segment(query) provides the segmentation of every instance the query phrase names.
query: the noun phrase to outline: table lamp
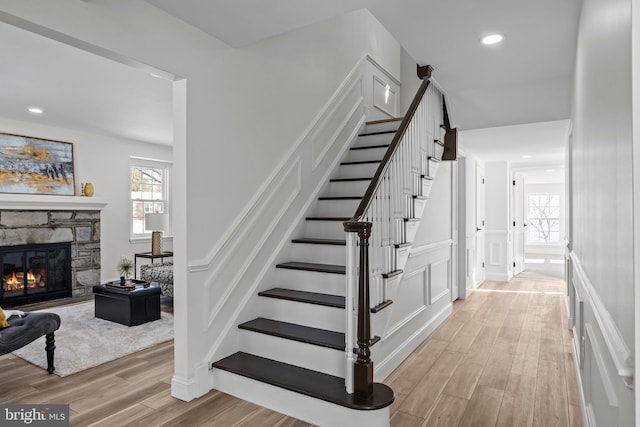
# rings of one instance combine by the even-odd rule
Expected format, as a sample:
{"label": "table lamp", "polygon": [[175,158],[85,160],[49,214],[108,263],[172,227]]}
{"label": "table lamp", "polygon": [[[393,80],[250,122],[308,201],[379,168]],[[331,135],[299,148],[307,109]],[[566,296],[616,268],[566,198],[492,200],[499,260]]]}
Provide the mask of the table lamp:
{"label": "table lamp", "polygon": [[160,255],[162,252],[162,231],[168,230],[168,214],[158,213],[146,213],[145,216],[145,230],[152,231],[152,255]]}

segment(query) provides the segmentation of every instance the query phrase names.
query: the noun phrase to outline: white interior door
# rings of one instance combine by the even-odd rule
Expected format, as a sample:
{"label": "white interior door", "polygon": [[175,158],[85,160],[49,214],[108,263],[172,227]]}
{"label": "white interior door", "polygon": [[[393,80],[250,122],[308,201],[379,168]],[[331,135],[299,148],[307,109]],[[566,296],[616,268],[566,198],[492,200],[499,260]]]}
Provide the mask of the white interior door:
{"label": "white interior door", "polygon": [[484,230],[485,226],[485,173],[484,166],[477,162],[476,167],[476,213],[475,217],[476,237],[476,268],[475,283],[478,284],[483,281],[485,276],[484,271],[485,266],[484,253],[485,234]]}
{"label": "white interior door", "polygon": [[516,174],[512,191],[513,209],[514,251],[514,275],[521,273],[524,269],[525,226],[526,222],[525,213],[524,180],[523,176],[520,174]]}

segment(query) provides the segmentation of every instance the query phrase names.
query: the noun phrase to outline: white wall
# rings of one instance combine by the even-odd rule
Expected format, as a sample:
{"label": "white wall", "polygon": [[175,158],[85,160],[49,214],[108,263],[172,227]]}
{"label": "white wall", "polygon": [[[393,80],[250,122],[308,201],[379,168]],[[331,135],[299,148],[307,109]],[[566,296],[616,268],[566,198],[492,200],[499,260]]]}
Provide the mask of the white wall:
{"label": "white wall", "polygon": [[[367,53],[392,75],[399,78],[399,45],[367,11],[362,10],[270,39],[242,49],[231,49],[219,41],[142,1],[76,2],[53,0],[43,3],[8,0],[2,2],[2,11],[45,27],[32,29],[60,39],[51,29],[87,42],[128,63],[132,59],[179,76],[174,87],[175,116],[174,177],[175,207],[184,207],[184,212],[174,208],[175,293],[174,306],[176,321],[174,394],[186,399],[205,393],[209,388],[207,354],[245,294],[228,288],[227,276],[233,278],[241,271],[245,292],[260,275],[280,237],[266,238],[271,219],[283,206],[289,206],[277,233],[286,233],[286,225],[308,198],[309,185],[298,195],[261,199],[271,184],[275,185],[297,143],[311,126],[321,110],[359,60]],[[234,233],[242,233],[238,227],[256,227],[257,233],[247,233],[237,246]],[[19,23],[14,17],[3,14],[1,20]],[[225,259],[230,250],[234,256]]]}
{"label": "white wall", "polygon": [[401,48],[400,63],[401,80],[402,84],[400,89],[401,93],[401,98],[400,106],[401,115],[404,115],[408,109],[422,81],[417,76],[417,63],[410,55],[407,51]]}
{"label": "white wall", "polygon": [[[576,292],[571,309],[576,321],[575,338],[577,353],[583,360],[580,378],[586,404],[587,424],[629,426],[637,422],[634,409],[634,392],[625,386],[625,375],[633,369],[634,327],[634,248],[632,231],[638,225],[633,222],[632,101],[631,0],[585,0],[580,21],[574,81],[574,93],[572,117],[573,131],[571,156],[572,208],[573,238],[572,243],[572,293]],[[581,304],[584,308],[584,317],[579,316]],[[603,64],[608,78],[603,80]]]}
{"label": "white wall", "polygon": [[[95,197],[106,200],[107,206],[101,211],[101,281],[115,280],[119,276],[116,267],[121,255],[132,259],[135,252],[150,251],[150,239],[136,243],[130,243],[130,217],[131,213],[130,190],[130,156],[134,156],[172,161],[172,147],[152,144],[43,125],[33,122],[23,122],[0,117],[0,132],[71,142],[74,146],[74,155],[76,187],[76,194],[80,196],[80,182],[93,182],[95,190]],[[163,247],[171,251],[171,240],[166,238]]]}

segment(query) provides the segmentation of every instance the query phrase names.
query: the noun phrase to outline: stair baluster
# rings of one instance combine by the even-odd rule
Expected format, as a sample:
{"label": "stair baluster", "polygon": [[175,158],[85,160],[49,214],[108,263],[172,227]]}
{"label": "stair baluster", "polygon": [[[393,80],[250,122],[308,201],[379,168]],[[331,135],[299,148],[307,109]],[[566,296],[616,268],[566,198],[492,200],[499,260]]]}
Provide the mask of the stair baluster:
{"label": "stair baluster", "polygon": [[[355,393],[356,398],[366,400],[373,396],[373,363],[370,350],[371,340],[371,295],[373,291],[374,308],[386,302],[385,278],[398,269],[394,245],[407,243],[406,221],[413,219],[413,195],[421,194],[423,170],[421,166],[425,157],[433,155],[427,143],[431,107],[428,99],[422,100],[429,87],[432,67],[426,66],[418,68],[418,74],[423,81],[410,107],[392,141],[353,217],[343,223],[347,238],[346,344],[347,352],[347,376],[345,380],[347,391]],[[348,351],[357,343],[355,361]],[[355,294],[359,303],[354,306]],[[441,130],[438,125],[433,132]],[[352,318],[357,314],[357,322]],[[348,377],[353,371],[353,378]],[[357,330],[353,330],[356,322]]]}

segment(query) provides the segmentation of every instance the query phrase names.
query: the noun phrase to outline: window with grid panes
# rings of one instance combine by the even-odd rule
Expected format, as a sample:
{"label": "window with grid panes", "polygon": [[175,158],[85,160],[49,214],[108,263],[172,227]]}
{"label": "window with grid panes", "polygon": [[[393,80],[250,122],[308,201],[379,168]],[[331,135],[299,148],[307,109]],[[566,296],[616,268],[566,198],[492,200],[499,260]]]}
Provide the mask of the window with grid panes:
{"label": "window with grid panes", "polygon": [[132,159],[131,174],[131,237],[142,237],[150,235],[151,231],[145,230],[145,213],[163,213],[170,214],[169,209],[169,197],[168,184],[170,167],[170,163],[137,159]]}

